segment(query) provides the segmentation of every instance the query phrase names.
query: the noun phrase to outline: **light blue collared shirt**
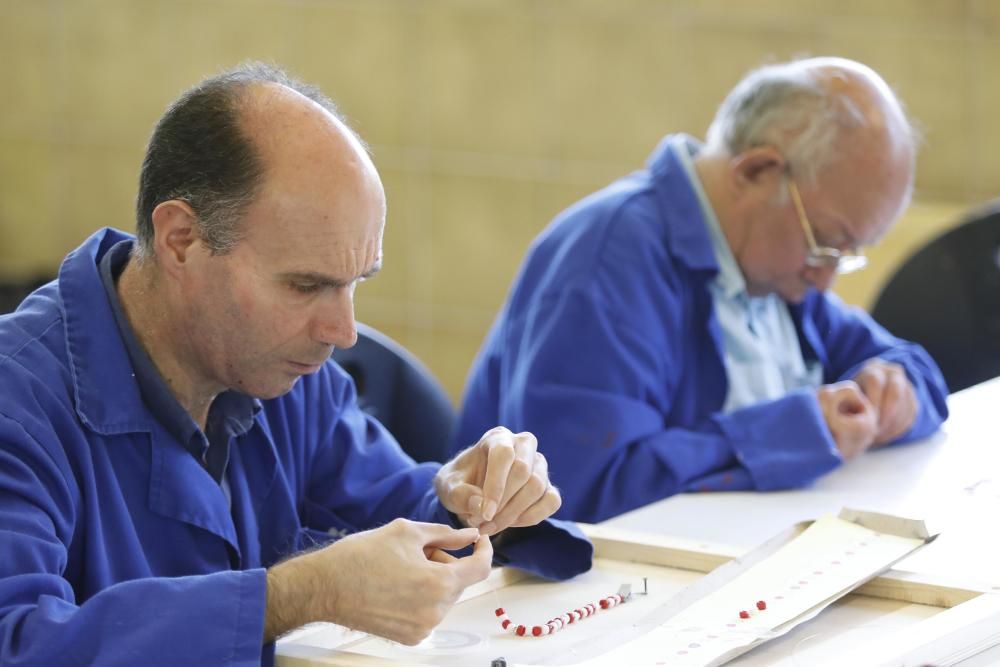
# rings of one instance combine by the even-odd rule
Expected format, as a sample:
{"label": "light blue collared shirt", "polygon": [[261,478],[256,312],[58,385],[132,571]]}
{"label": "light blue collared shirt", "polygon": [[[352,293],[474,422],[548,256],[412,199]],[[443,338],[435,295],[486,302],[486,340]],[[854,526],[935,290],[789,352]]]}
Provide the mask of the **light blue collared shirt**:
{"label": "light blue collared shirt", "polygon": [[729,386],[723,409],[726,413],[764,401],[776,399],[803,387],[818,387],[822,381],[822,369],[818,361],[805,362],[797,334],[786,304],[775,293],[755,298],[748,294],[745,280],[728,244],[716,215],[698,177],[692,158],[701,148],[690,138],[678,137],[672,146],[698,198],[719,267],[719,273],[711,283],[715,312],[722,333],[725,352],[725,363]]}

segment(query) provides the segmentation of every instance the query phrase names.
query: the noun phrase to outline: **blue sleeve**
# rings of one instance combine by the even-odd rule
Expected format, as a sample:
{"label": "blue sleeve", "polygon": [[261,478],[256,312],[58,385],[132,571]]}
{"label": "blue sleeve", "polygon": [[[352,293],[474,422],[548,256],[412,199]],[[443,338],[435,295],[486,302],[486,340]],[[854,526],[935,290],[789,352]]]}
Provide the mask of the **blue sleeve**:
{"label": "blue sleeve", "polygon": [[504,347],[497,363],[501,423],[513,430],[532,430],[549,462],[550,474],[563,494],[562,517],[595,522],[683,491],[703,489],[776,489],[804,484],[838,465],[841,461],[811,392],[801,392],[727,414],[716,413],[700,418],[685,418],[681,404],[695,399],[678,396],[685,374],[703,372],[707,359],[685,359],[684,307],[676,293],[662,292],[659,301],[642,310],[642,297],[632,298],[633,307],[625,315],[596,289],[567,289],[553,298],[536,300],[521,317],[506,321],[496,340]]}
{"label": "blue sleeve", "polygon": [[436,463],[415,463],[400,447],[385,427],[359,407],[353,382],[342,370],[334,367],[303,381],[305,410],[296,414],[289,412],[283,418],[302,421],[293,425],[294,437],[306,442],[309,458],[304,473],[307,478],[303,511],[303,523],[312,530],[327,531],[332,527],[349,532],[376,528],[400,517],[418,521],[449,524],[448,512],[439,504],[432,481],[440,466]]}
{"label": "blue sleeve", "polygon": [[922,438],[934,432],[948,416],[946,400],[949,390],[937,365],[921,346],[895,337],[877,323],[861,309],[847,306],[834,294],[813,294],[803,307],[803,327],[806,340],[818,338],[822,343],[814,346],[823,358],[826,383],[852,379],[865,363],[876,357],[902,366],[914,388],[918,404],[918,413],[912,428],[896,441],[901,442]]}
{"label": "blue sleeve", "polygon": [[[364,530],[380,526],[398,517],[459,527],[452,516],[441,504],[433,487],[432,479],[440,467],[437,463],[416,464],[400,448],[394,439],[382,425],[359,408],[353,384],[348,377],[341,386],[338,401],[330,404],[332,412],[321,416],[320,422],[330,425],[329,441],[319,444],[310,475],[312,481],[307,503],[313,529],[327,530],[330,525],[342,525],[346,519],[355,530]],[[511,531],[516,537],[509,540],[507,547],[497,551],[497,562],[519,568],[549,579],[566,579],[589,569],[594,549],[576,526],[556,521],[545,521],[535,526]]]}
{"label": "blue sleeve", "polygon": [[[64,465],[59,465],[16,422],[0,414],[0,664],[46,667],[71,661],[75,664],[170,666],[185,664],[240,666],[260,665],[266,597],[264,569],[174,578],[142,578],[113,585],[83,599],[67,577],[69,545],[73,537],[78,495]],[[113,545],[87,545],[83,548],[113,549]]]}
{"label": "blue sleeve", "polygon": [[534,526],[507,530],[507,537],[496,546],[494,560],[495,564],[512,566],[549,580],[565,580],[589,570],[593,559],[593,545],[576,524],[566,521],[548,519]]}

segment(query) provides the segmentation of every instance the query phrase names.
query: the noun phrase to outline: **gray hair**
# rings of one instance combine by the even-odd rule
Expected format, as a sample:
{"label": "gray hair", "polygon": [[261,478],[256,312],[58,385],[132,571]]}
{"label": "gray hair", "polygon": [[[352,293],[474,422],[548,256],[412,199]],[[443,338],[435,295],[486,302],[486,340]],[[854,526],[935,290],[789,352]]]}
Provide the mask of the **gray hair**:
{"label": "gray hair", "polygon": [[257,62],[248,62],[203,81],[185,93],[170,106],[158,122],[150,139],[141,169],[136,206],[137,241],[133,254],[138,262],[153,256],[154,229],[152,223],[152,211],[163,201],[183,200],[195,211],[201,239],[213,254],[227,254],[242,238],[244,233],[239,222],[258,190],[264,170],[258,149],[242,127],[241,112],[247,101],[247,91],[253,84],[276,83],[295,91],[312,100],[343,122],[333,102],[315,87],[295,80],[278,67]]}
{"label": "gray hair", "polygon": [[[819,172],[836,158],[838,150],[837,140],[844,132],[864,127],[867,123],[866,115],[858,102],[845,92],[832,91],[817,75],[814,68],[803,66],[803,61],[764,66],[751,72],[740,81],[721,104],[707,134],[708,150],[723,150],[734,156],[755,146],[772,145],[782,152],[798,178],[813,184]],[[903,113],[900,102],[895,99],[905,123],[911,145],[915,149],[918,135]]]}

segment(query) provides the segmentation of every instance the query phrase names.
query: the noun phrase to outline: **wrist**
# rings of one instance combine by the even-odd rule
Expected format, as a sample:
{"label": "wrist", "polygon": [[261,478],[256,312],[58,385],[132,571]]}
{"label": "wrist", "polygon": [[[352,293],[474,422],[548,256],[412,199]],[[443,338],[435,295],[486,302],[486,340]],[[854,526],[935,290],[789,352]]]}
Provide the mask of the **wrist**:
{"label": "wrist", "polygon": [[315,584],[319,583],[313,573],[311,554],[306,554],[282,562],[268,569],[266,577],[267,581],[266,606],[264,630],[264,643],[270,643],[285,633],[310,622],[324,619],[324,615],[315,608],[316,602],[326,598],[326,591],[320,592]]}

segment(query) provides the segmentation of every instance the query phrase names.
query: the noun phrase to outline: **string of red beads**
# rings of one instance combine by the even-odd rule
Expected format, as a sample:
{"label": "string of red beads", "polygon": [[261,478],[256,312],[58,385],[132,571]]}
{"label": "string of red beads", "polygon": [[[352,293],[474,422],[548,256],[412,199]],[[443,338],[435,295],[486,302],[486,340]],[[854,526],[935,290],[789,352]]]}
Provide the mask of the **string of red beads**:
{"label": "string of red beads", "polygon": [[553,634],[567,626],[597,613],[598,609],[606,610],[628,601],[629,597],[621,594],[616,594],[600,599],[597,604],[590,603],[555,617],[542,625],[527,626],[513,623],[502,607],[496,609],[495,614],[500,621],[502,628],[518,636],[524,636],[528,635],[536,637]]}

